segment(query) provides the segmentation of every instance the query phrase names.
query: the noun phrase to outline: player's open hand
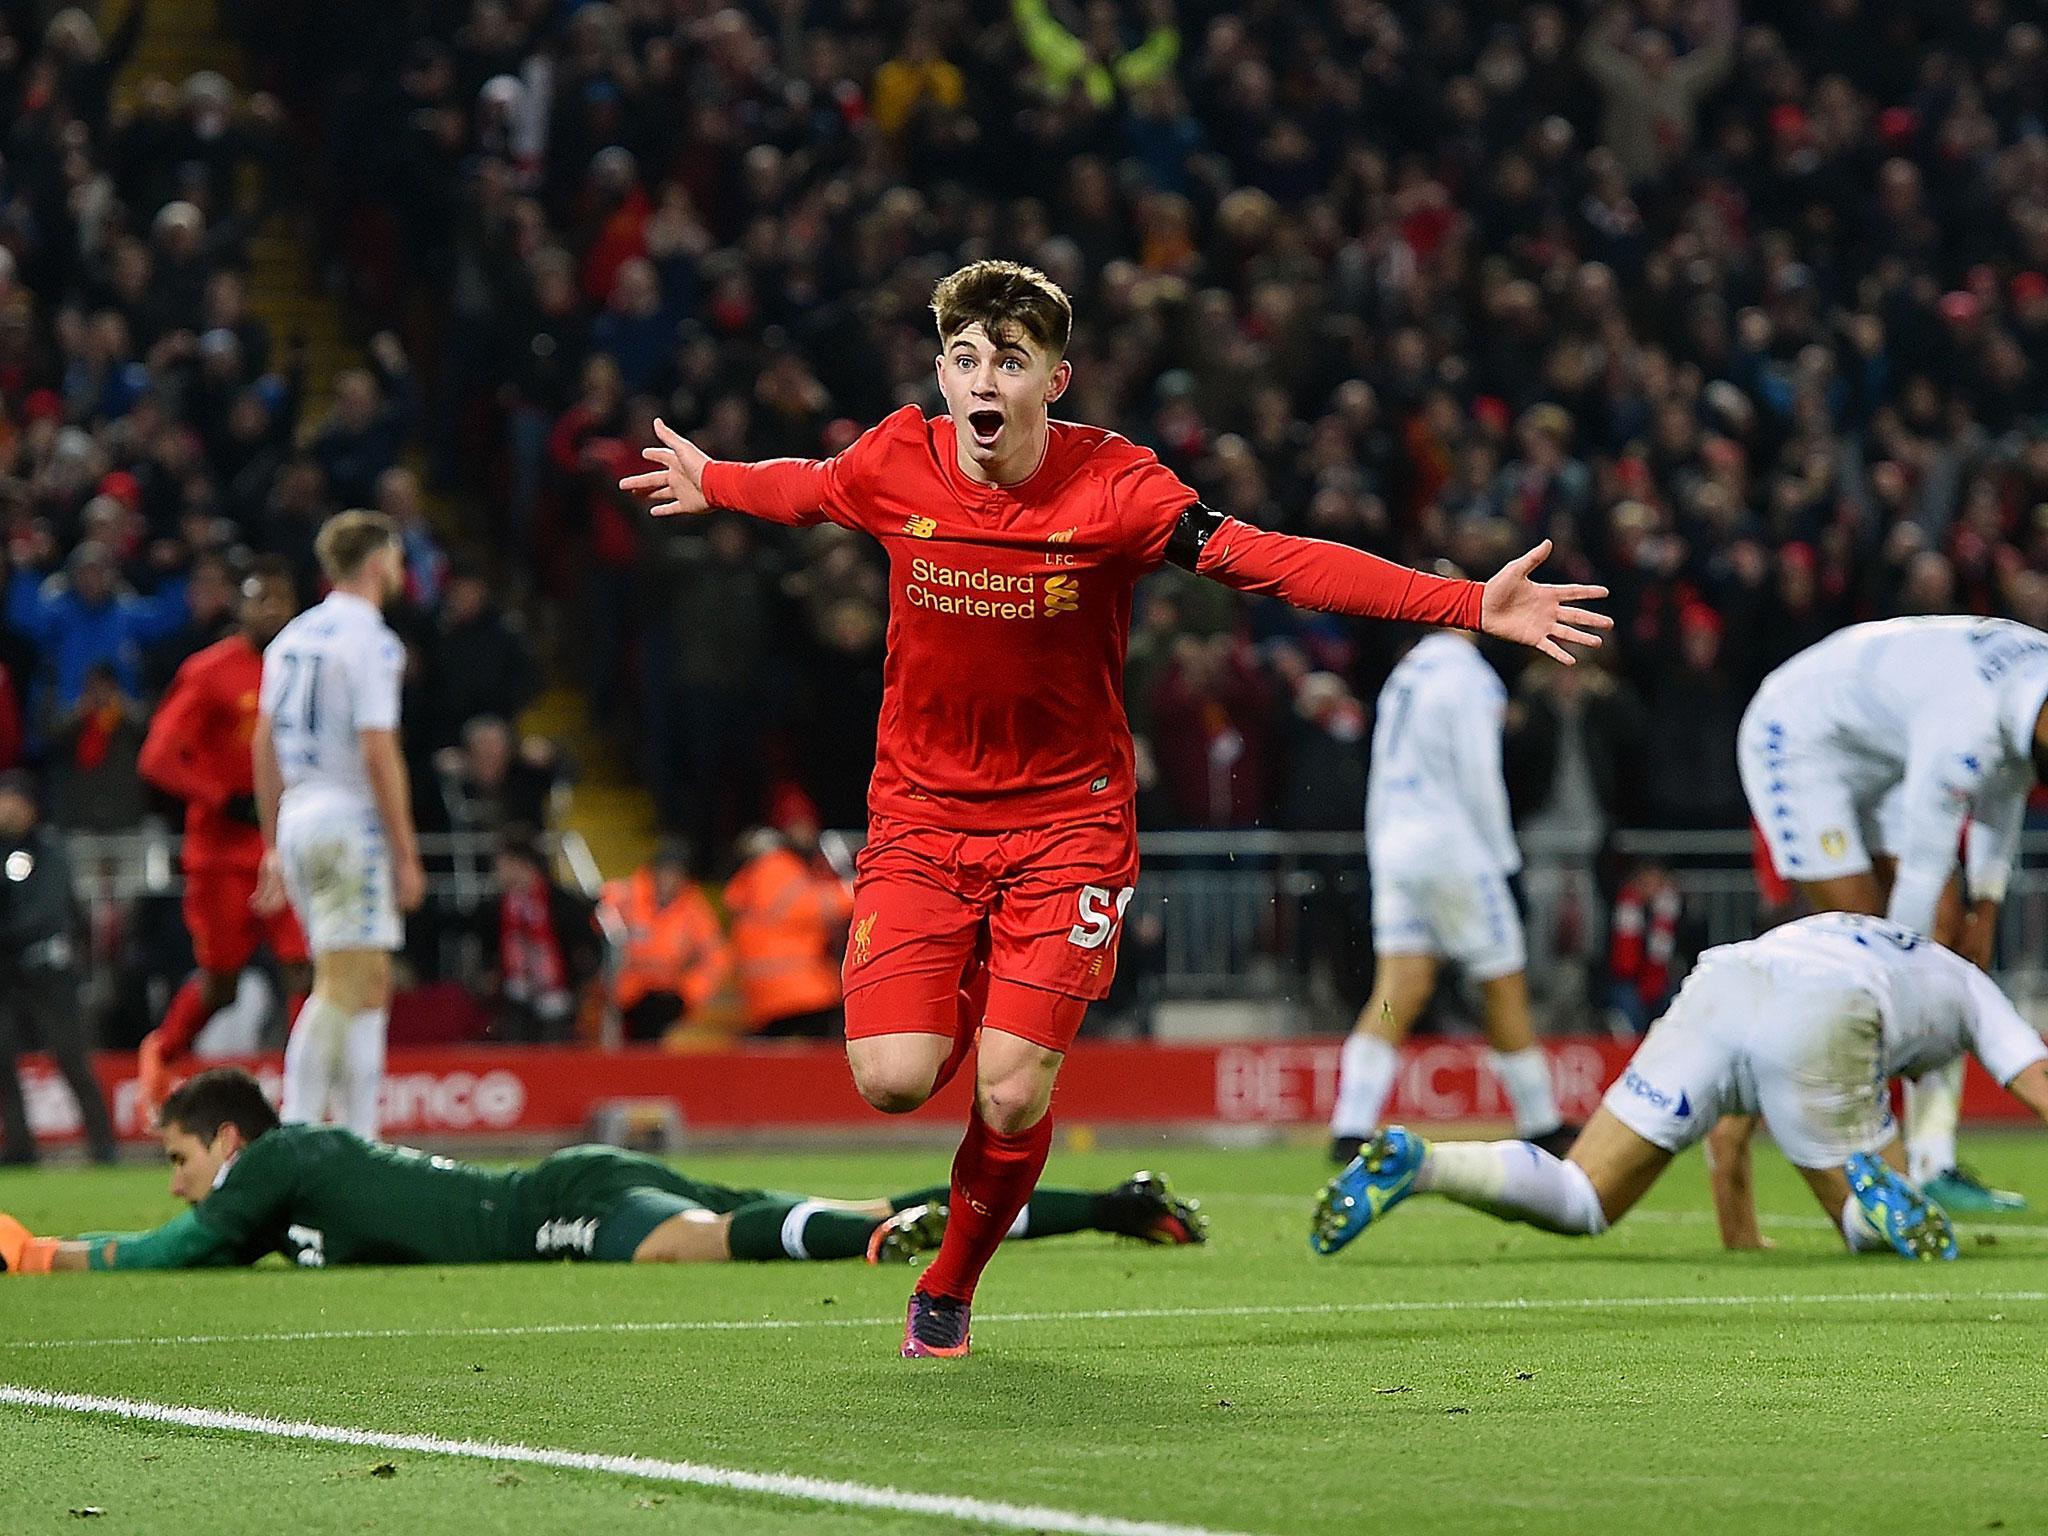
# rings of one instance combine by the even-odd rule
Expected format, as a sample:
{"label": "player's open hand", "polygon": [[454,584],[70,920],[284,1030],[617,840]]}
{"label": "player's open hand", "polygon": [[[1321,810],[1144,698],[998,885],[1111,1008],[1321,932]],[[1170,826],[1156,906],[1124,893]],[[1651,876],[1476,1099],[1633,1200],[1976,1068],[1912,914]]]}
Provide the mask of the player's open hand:
{"label": "player's open hand", "polygon": [[280,857],[275,849],[268,849],[263,855],[259,868],[257,886],[250,900],[251,909],[259,915],[267,917],[275,915],[283,910],[287,901]]}
{"label": "player's open hand", "polygon": [[1613,628],[1613,618],[1573,604],[1607,597],[1608,588],[1596,585],[1536,583],[1529,573],[1551,553],[1552,543],[1547,539],[1505,567],[1483,585],[1481,628],[1487,634],[1527,645],[1568,666],[1577,660],[1564,646],[1598,647],[1603,641],[1600,632]]}
{"label": "player's open hand", "polygon": [[620,479],[620,489],[649,503],[653,516],[702,513],[710,509],[701,486],[702,469],[710,457],[657,417],[653,425],[661,444],[642,450],[642,457],[660,468]]}

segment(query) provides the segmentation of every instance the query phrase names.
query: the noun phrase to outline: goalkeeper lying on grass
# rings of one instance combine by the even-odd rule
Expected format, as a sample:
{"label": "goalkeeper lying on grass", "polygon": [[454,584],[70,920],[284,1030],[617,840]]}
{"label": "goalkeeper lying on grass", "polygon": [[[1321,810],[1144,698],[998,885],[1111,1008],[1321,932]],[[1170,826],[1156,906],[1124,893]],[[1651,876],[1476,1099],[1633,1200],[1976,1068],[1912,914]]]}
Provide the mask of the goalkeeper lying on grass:
{"label": "goalkeeper lying on grass", "polygon": [[[132,1234],[95,1233],[69,1240],[33,1236],[11,1217],[0,1214],[0,1271],[159,1269],[250,1263],[276,1251],[304,1265],[355,1263],[479,1263],[558,1258],[671,1263],[784,1259],[907,1260],[937,1247],[944,1231],[946,1186],[863,1202],[830,1201],[695,1181],[648,1157],[598,1145],[566,1149],[529,1168],[498,1171],[368,1141],[338,1127],[282,1124],[254,1079],[238,1069],[216,1069],[196,1076],[166,1098],[158,1122],[172,1170],[170,1191],[192,1208],[153,1232]],[[1040,1188],[1011,1235],[1031,1237],[1099,1230],[1170,1246],[1204,1241],[1207,1223],[1195,1202],[1175,1198],[1156,1175],[1141,1173],[1107,1193]]]}

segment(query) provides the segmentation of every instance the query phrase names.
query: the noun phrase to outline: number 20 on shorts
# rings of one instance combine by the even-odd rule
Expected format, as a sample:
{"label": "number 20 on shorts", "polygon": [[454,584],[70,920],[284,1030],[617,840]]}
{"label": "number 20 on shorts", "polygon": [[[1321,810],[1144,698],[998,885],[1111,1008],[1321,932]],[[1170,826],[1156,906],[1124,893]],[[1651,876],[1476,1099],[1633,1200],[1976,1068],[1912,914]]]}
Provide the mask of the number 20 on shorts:
{"label": "number 20 on shorts", "polygon": [[1134,887],[1125,887],[1113,892],[1105,887],[1084,886],[1078,894],[1079,920],[1069,932],[1069,942],[1085,950],[1101,949],[1110,941],[1134,893]]}

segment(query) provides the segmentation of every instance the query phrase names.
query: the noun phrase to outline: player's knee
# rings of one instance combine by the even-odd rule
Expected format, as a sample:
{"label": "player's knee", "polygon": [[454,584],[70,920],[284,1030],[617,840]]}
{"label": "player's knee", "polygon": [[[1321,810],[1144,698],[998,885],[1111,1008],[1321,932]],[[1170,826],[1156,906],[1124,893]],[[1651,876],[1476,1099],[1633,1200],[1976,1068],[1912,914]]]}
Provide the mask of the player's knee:
{"label": "player's knee", "polygon": [[898,1060],[867,1062],[854,1060],[852,1068],[857,1091],[872,1108],[888,1114],[908,1113],[922,1106],[932,1094],[933,1073],[917,1063]]}
{"label": "player's knee", "polygon": [[1049,1077],[1033,1070],[1017,1070],[980,1083],[978,1087],[979,1112],[983,1121],[991,1130],[1003,1135],[1019,1134],[1037,1123],[1049,1106],[1052,1083]]}

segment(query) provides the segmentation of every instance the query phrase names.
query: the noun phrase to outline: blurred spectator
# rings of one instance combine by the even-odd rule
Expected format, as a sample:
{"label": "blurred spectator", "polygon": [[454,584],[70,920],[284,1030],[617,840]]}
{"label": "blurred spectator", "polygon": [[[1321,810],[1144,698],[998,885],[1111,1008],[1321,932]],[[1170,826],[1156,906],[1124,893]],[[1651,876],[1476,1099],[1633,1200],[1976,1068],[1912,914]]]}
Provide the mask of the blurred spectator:
{"label": "blurred spectator", "polygon": [[1279,826],[1300,830],[1357,830],[1364,814],[1367,711],[1342,678],[1328,672],[1312,672],[1296,683],[1284,739],[1286,767],[1279,810]]}
{"label": "blurred spectator", "polygon": [[1663,1012],[1672,997],[1683,902],[1681,892],[1666,870],[1652,861],[1641,861],[1624,882],[1615,899],[1608,956],[1608,1006],[1628,1032],[1642,1034]]}
{"label": "blurred spectator", "polygon": [[488,912],[495,922],[491,938],[499,1006],[496,1031],[500,1039],[521,1042],[559,1042],[572,1039],[584,990],[602,967],[602,947],[591,904],[552,879],[546,855],[531,827],[512,827],[499,836],[494,867],[499,899]]}
{"label": "blurred spectator", "polygon": [[477,716],[463,725],[460,745],[442,749],[434,759],[451,830],[496,833],[512,827],[546,828],[553,823],[553,796],[563,777],[559,749],[543,737],[520,737],[509,723],[497,716]]}
{"label": "blurred spectator", "polygon": [[65,562],[64,575],[47,577],[28,565],[15,571],[8,593],[8,622],[39,649],[45,671],[41,709],[67,712],[76,705],[94,665],[110,665],[120,686],[130,691],[139,686],[143,649],[173,634],[189,618],[183,579],[166,579],[153,596],[137,596],[123,586],[111,552],[100,543],[81,543]]}
{"label": "blurred spectator", "polygon": [[412,379],[408,361],[396,337],[387,331],[372,339],[369,350],[372,367],[346,370],[335,379],[333,407],[310,441],[310,454],[323,472],[335,498],[345,506],[367,507],[373,504],[379,477],[396,464],[412,406]]}
{"label": "blurred spectator", "polygon": [[91,1026],[78,1005],[78,980],[73,954],[76,924],[71,865],[64,840],[39,822],[34,782],[20,769],[0,773],[0,1163],[23,1164],[37,1160],[19,1076],[19,1056],[36,1043],[52,1056],[76,1099],[94,1161],[111,1164],[118,1157],[110,1116],[90,1064]]}
{"label": "blurred spectator", "polygon": [[[852,908],[851,886],[828,868],[821,868],[793,838],[763,827],[744,834],[737,846],[738,867],[725,887],[724,900],[731,926],[731,947],[746,1030],[761,1037],[837,1038],[843,1030],[839,954]],[[808,836],[815,854],[815,828],[802,828],[796,837]]]}
{"label": "blurred spectator", "polygon": [[147,803],[137,764],[146,729],[146,713],[123,689],[113,666],[100,661],[89,668],[77,701],[55,721],[50,737],[52,821],[71,830],[99,832],[127,831],[141,824]]}
{"label": "blurred spectator", "polygon": [[[398,527],[404,551],[408,599],[423,609],[432,610],[441,605],[444,585],[451,577],[449,561],[426,518],[418,475],[403,465],[384,470],[376,480],[375,509],[391,517]],[[473,614],[487,598],[478,575],[478,594],[465,606]],[[517,708],[489,711],[514,714]],[[481,708],[468,713],[487,712]]]}
{"label": "blurred spectator", "polygon": [[715,911],[702,890],[691,881],[689,850],[677,841],[664,843],[649,863],[627,879],[607,882],[601,904],[602,920],[616,951],[612,998],[623,1019],[627,1038],[637,1041],[655,1040],[706,1004],[730,978],[733,958]]}
{"label": "blurred spectator", "polygon": [[450,566],[430,648],[433,724],[429,727],[437,741],[453,742],[466,722],[485,716],[514,721],[539,692],[540,670],[520,624],[493,603],[482,568],[466,562]]}

